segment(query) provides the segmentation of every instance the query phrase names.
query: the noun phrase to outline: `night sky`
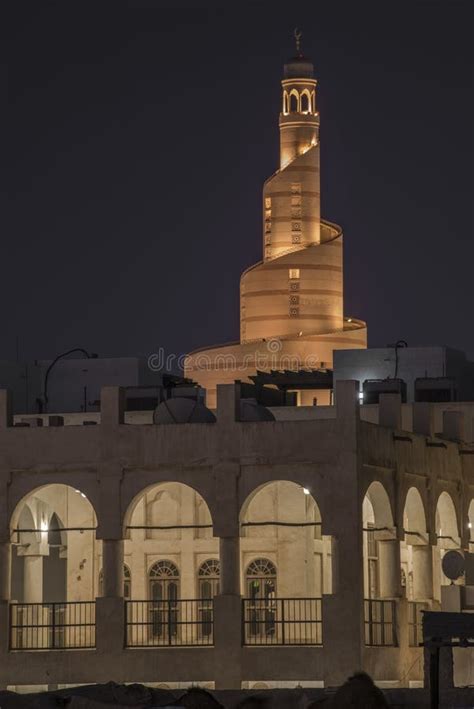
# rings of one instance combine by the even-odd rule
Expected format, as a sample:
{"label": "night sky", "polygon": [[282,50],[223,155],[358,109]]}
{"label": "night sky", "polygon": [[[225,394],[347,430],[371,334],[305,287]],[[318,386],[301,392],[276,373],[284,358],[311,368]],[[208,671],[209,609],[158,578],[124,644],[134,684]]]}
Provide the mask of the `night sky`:
{"label": "night sky", "polygon": [[159,347],[178,353],[239,338],[239,274],[261,258],[261,193],[263,182],[278,167],[278,119],[282,65],[294,52],[293,27],[301,26],[303,52],[314,60],[319,86],[322,163],[322,215],[343,226],[345,237],[345,312],[368,321],[369,346],[383,346],[402,337],[411,345],[447,345],[465,350],[474,359],[474,311],[472,2],[391,1],[363,2],[167,2],[134,0],[33,2],[6,0],[11,9],[3,23],[8,58],[7,173],[9,194],[0,282],[1,358],[15,358],[17,337],[20,358],[47,358],[78,345],[105,356],[148,355]]}

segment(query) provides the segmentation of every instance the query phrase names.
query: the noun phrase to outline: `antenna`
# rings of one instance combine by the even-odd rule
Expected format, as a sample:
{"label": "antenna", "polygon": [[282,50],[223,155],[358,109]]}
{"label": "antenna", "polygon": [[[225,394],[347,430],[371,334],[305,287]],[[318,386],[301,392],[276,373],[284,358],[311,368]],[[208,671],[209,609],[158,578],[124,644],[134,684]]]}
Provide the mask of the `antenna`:
{"label": "antenna", "polygon": [[294,28],[294,37],[296,42],[296,46],[297,54],[300,55],[301,53],[301,41],[302,33],[298,28]]}

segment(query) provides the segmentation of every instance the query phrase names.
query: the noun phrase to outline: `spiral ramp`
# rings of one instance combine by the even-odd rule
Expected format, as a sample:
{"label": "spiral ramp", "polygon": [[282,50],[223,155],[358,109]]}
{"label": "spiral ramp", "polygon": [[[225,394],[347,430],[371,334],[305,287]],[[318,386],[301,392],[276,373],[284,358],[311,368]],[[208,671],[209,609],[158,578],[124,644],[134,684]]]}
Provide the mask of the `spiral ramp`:
{"label": "spiral ramp", "polygon": [[[263,193],[263,260],[247,269],[240,278],[240,341],[196,350],[186,357],[185,374],[207,389],[207,406],[215,407],[217,384],[247,379],[258,371],[287,370],[297,371],[332,368],[334,350],[367,347],[367,331],[365,322],[343,315],[343,237],[341,227],[320,218],[320,167],[319,116],[315,106],[315,80],[312,75],[312,64],[302,57],[297,57],[285,65],[285,77],[283,81],[283,105],[280,117],[280,169],[265,182]],[[300,391],[300,404],[311,404],[315,393],[319,404],[329,403],[330,392]],[[290,94],[298,95],[293,111],[289,102]],[[305,112],[301,99],[306,92],[308,96]]]}

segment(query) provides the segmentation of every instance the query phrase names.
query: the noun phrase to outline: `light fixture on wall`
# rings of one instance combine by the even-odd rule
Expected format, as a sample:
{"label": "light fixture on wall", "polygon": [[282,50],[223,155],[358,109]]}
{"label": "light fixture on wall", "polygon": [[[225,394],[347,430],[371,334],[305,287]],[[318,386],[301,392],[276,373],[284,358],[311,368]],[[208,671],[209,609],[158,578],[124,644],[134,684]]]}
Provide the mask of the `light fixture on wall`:
{"label": "light fixture on wall", "polygon": [[44,519],[41,523],[41,531],[43,532],[47,532],[48,530],[48,522],[45,520]]}
{"label": "light fixture on wall", "polygon": [[303,491],[305,495],[309,495],[310,494],[310,490],[308,488],[304,487],[303,486]]}

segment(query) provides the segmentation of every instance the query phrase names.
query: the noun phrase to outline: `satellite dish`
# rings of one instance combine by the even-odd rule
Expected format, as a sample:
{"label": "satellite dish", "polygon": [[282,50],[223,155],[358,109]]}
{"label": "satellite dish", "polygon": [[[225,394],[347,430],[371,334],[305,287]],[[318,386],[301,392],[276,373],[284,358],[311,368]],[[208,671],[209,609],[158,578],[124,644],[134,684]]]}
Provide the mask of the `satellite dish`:
{"label": "satellite dish", "polygon": [[201,403],[192,399],[181,397],[176,397],[164,401],[158,405],[153,414],[153,423],[158,424],[202,423],[213,423],[217,420],[212,412]]}
{"label": "satellite dish", "polygon": [[454,550],[450,550],[443,556],[442,563],[442,569],[445,576],[453,582],[464,575],[465,567],[465,560],[461,552]]}

